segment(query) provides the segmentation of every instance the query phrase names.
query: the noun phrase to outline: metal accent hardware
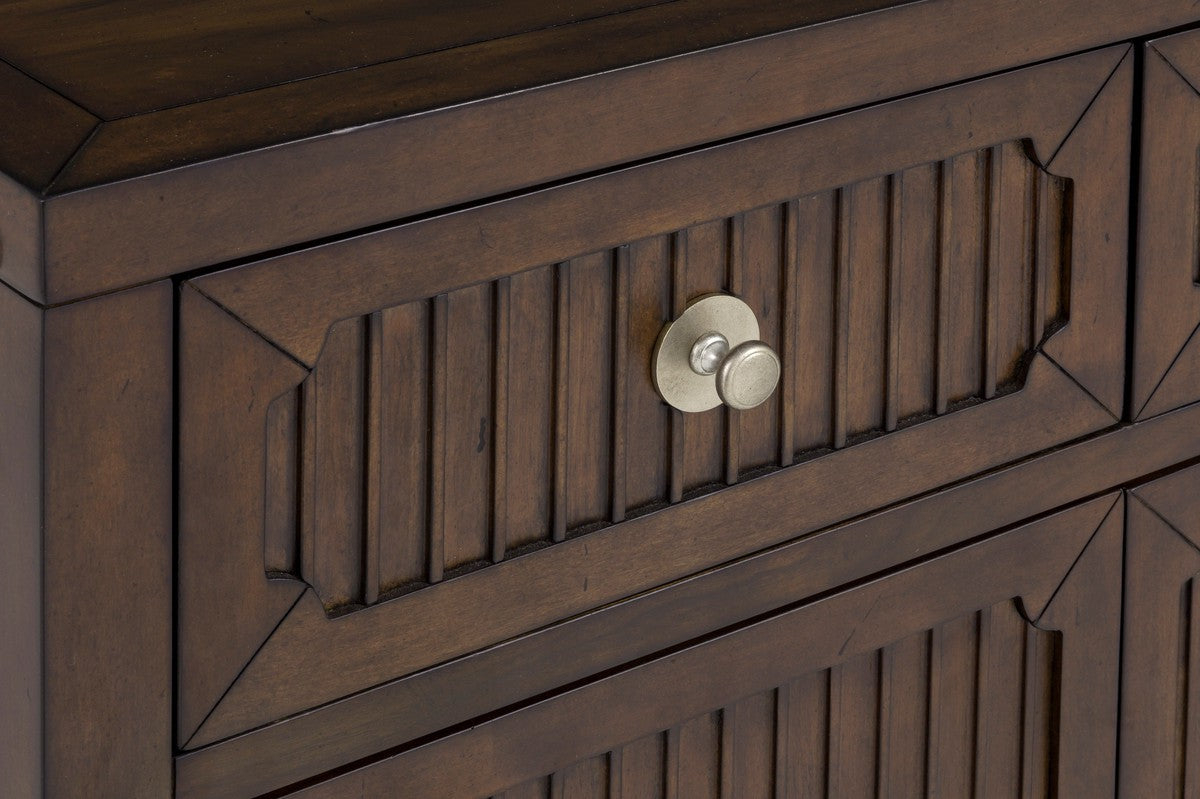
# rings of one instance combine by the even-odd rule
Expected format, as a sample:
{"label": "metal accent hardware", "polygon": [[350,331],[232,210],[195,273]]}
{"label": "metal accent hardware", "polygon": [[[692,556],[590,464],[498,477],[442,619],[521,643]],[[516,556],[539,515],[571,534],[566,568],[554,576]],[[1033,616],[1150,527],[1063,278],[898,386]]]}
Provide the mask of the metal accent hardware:
{"label": "metal accent hardware", "polygon": [[715,294],[702,297],[691,303],[680,317],[664,327],[655,349],[653,375],[656,388],[664,401],[683,412],[702,412],[723,404],[736,410],[747,410],[764,403],[774,391],[781,373],[780,359],[770,346],[759,340],[759,325],[752,309],[742,300],[731,295]]}

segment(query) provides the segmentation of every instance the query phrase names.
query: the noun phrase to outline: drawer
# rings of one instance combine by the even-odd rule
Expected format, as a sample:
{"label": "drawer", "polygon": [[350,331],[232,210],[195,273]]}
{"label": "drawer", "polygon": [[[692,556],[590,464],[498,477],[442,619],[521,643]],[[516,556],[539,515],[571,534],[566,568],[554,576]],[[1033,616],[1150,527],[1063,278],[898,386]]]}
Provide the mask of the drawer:
{"label": "drawer", "polygon": [[1189,32],[1160,39],[1146,45],[1140,192],[1132,396],[1133,419],[1147,418],[1200,399],[1200,250],[1200,207],[1196,188],[1200,177],[1200,102],[1195,86],[1200,86],[1200,33]]}
{"label": "drawer", "polygon": [[[435,666],[1115,424],[1122,407],[1132,58],[1123,45],[297,250],[183,282],[179,314],[178,744],[191,750]],[[659,331],[697,297],[716,292],[741,296],[758,316],[761,338],[779,353],[783,375],[776,395],[753,411],[674,412],[656,395],[650,368]],[[458,688],[487,697],[493,690],[477,676]]]}
{"label": "drawer", "polygon": [[1121,732],[1121,797],[1190,796],[1200,790],[1200,737],[1196,732],[1200,717],[1200,698],[1197,694],[1200,640],[1197,579],[1200,567],[1200,468],[1192,467],[1136,488],[1129,496],[1125,598]]}
{"label": "drawer", "polygon": [[1114,493],[863,583],[531,704],[301,790],[294,797],[329,799],[369,796],[470,798],[486,797],[776,797],[897,795],[1101,797],[1114,792],[1124,499]]}

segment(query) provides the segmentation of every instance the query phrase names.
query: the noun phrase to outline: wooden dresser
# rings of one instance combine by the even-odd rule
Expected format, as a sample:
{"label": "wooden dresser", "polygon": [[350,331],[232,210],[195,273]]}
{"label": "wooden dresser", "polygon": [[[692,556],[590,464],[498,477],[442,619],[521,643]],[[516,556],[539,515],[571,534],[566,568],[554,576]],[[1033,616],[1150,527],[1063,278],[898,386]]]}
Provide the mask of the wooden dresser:
{"label": "wooden dresser", "polygon": [[1200,796],[1200,30],[1193,0],[462,0],[452,3],[251,0],[19,0],[0,7],[0,798],[108,799],[730,799]]}

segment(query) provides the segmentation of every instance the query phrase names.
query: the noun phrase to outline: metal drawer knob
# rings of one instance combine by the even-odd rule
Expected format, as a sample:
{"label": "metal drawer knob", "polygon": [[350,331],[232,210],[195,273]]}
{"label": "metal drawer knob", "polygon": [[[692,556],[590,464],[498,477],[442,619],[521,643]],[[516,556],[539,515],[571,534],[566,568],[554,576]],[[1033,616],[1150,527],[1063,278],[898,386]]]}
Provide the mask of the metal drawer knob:
{"label": "metal drawer knob", "polygon": [[764,403],[773,392],[780,378],[781,364],[777,354],[759,338],[759,325],[752,309],[739,298],[728,295],[709,295],[692,302],[679,318],[664,327],[656,347],[653,371],[656,389],[667,404],[686,412],[701,412],[724,404],[736,410],[746,410]]}

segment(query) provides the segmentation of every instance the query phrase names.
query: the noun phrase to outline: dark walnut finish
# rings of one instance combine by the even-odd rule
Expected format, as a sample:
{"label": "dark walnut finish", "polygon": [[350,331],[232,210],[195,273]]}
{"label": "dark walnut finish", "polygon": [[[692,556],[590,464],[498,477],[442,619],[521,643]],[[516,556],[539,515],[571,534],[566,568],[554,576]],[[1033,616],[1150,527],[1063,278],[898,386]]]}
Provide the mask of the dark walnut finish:
{"label": "dark walnut finish", "polygon": [[[431,797],[728,799],[884,796],[1187,796],[1197,790],[1194,585],[1200,562],[1195,493],[1200,452],[1199,38],[1173,31],[1200,21],[1193,2],[1089,0],[618,0],[419,3],[23,0],[0,6],[0,797]],[[714,291],[742,296],[782,361],[782,383],[760,408],[683,415],[658,399],[649,372],[656,336],[694,298]]]}
{"label": "dark walnut finish", "polygon": [[1145,178],[1141,187],[1136,292],[1138,317],[1134,332],[1133,405],[1134,418],[1144,418],[1200,399],[1200,209],[1200,93],[1200,36],[1192,32],[1153,41],[1146,48],[1142,165]]}
{"label": "dark walnut finish", "polygon": [[[188,749],[321,704],[1099,429],[1116,424],[1121,402],[1122,307],[1100,299],[1123,296],[1126,216],[1121,178],[1129,145],[1112,131],[1128,126],[1131,67],[1128,48],[1118,48],[796,128],[215,274],[188,283],[181,312],[180,735]],[[658,329],[692,298],[716,290],[749,296],[785,362],[779,398],[747,413],[667,414],[646,375]],[[812,157],[839,140],[870,142],[871,152],[819,167]],[[782,527],[761,524],[792,493],[807,499]],[[911,161],[922,165],[840,186],[879,165]],[[891,148],[866,134],[882,127],[915,131]],[[515,269],[515,276],[440,293],[490,272]],[[268,404],[303,375],[298,360],[316,364],[294,393]],[[642,512],[744,482],[667,512]],[[368,285],[346,282],[348,264],[375,276]],[[295,291],[263,291],[284,273],[293,275]],[[321,329],[362,306],[384,310]],[[435,298],[396,306],[397,299],[429,292]],[[676,224],[717,212],[717,220],[676,228]],[[863,491],[844,492],[847,479],[863,481]],[[579,256],[608,241],[616,248]],[[784,466],[772,478],[745,479]]]}

